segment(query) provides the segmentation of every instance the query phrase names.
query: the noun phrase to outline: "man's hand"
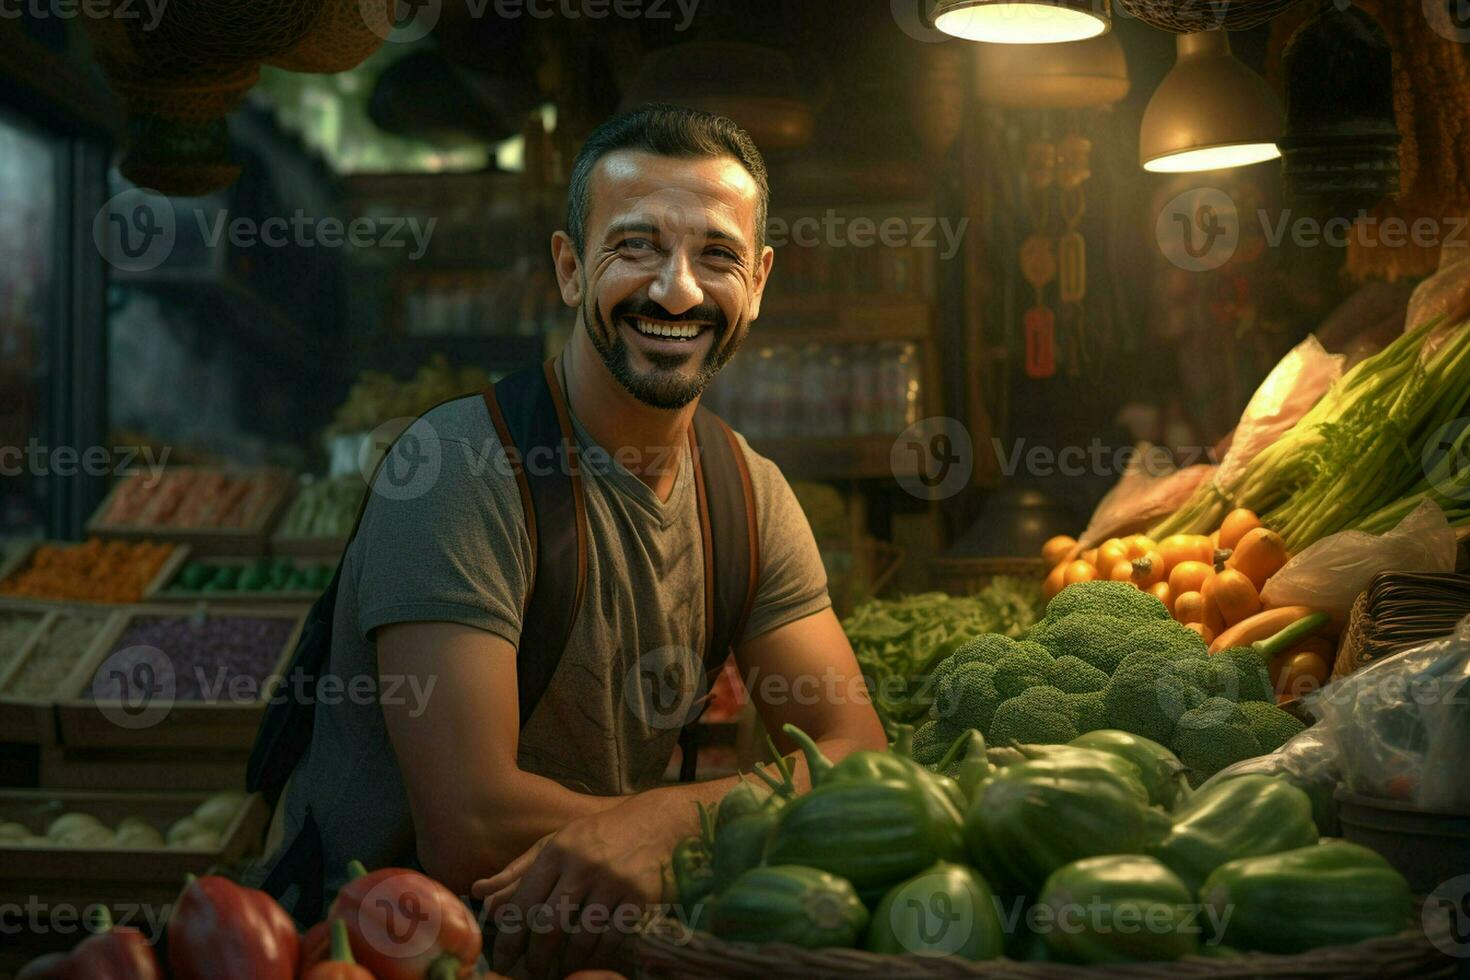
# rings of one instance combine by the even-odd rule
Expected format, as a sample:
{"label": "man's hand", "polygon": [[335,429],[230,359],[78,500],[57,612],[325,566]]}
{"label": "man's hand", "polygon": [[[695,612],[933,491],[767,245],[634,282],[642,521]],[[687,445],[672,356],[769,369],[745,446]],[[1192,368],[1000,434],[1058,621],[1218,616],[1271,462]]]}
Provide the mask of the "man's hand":
{"label": "man's hand", "polygon": [[488,899],[489,912],[507,927],[498,931],[493,953],[493,969],[507,973],[523,955],[531,975],[548,975],[561,952],[560,972],[565,974],[589,965],[608,965],[626,936],[625,927],[638,919],[649,906],[665,900],[668,857],[684,828],[661,812],[661,793],[640,794],[605,812],[575,820],[560,831],[546,837],[491,878],[474,882],[472,895]]}

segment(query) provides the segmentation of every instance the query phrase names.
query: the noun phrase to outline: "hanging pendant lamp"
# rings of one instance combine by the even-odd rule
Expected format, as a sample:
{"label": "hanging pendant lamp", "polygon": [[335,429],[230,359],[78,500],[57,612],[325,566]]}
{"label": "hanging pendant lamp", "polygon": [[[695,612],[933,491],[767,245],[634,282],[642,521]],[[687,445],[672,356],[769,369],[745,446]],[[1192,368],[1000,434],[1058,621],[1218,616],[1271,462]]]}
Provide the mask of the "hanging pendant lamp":
{"label": "hanging pendant lamp", "polygon": [[1227,33],[1221,29],[1177,35],[1177,63],[1160,84],[1146,108],[1140,131],[1140,159],[1145,171],[1171,173],[1204,171],[1237,167],[1279,158],[1277,143],[1285,126],[1281,103],[1266,81],[1231,54]]}
{"label": "hanging pendant lamp", "polygon": [[933,12],[934,27],[960,39],[1005,44],[1031,44],[1079,41],[1106,33],[1111,27],[1109,0],[938,0]]}

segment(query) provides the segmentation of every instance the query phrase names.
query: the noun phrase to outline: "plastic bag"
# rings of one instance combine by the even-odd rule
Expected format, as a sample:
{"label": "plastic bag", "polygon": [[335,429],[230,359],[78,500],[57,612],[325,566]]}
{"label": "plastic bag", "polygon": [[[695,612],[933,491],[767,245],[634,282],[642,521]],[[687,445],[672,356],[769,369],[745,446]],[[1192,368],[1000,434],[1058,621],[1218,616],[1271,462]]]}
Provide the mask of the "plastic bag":
{"label": "plastic bag", "polygon": [[1144,442],[1136,449],[1119,481],[1099,502],[1086,528],[1078,540],[1077,552],[1099,545],[1109,538],[1142,530],[1155,521],[1171,513],[1189,499],[1198,486],[1210,479],[1216,468],[1211,464],[1199,464],[1176,470],[1158,466],[1160,454],[1165,458],[1169,455]]}
{"label": "plastic bag", "polygon": [[1240,761],[1221,770],[1199,787],[1201,792],[1224,780],[1240,775],[1255,774],[1279,776],[1303,790],[1311,800],[1314,821],[1321,836],[1337,836],[1340,830],[1334,793],[1343,775],[1336,739],[1331,724],[1319,722],[1290,739],[1274,752]]}
{"label": "plastic bag", "polygon": [[1214,478],[1214,483],[1228,493],[1255,455],[1278,439],[1302,417],[1343,374],[1344,356],[1328,354],[1314,335],[1310,335],[1283,357],[1254,392],[1234,432],[1229,449],[1221,461]]}
{"label": "plastic bag", "polygon": [[1457,324],[1470,315],[1470,247],[1452,247],[1448,245],[1442,248],[1438,271],[1421,282],[1415,289],[1408,302],[1405,330],[1410,330],[1432,319],[1443,318],[1448,324]]}
{"label": "plastic bag", "polygon": [[1368,585],[1373,576],[1384,571],[1415,572],[1453,572],[1458,539],[1437,503],[1426,500],[1392,529],[1380,535],[1357,531],[1342,531],[1319,540],[1292,557],[1283,568],[1267,581],[1260,598],[1266,607],[1303,605],[1330,613],[1339,630],[1345,625],[1355,599]]}
{"label": "plastic bag", "polygon": [[1376,661],[1310,696],[1304,702],[1325,727],[1322,732],[1336,743],[1344,784],[1355,794],[1406,802],[1422,810],[1440,812],[1470,812],[1470,780],[1465,779],[1465,760],[1470,752],[1470,616],[1460,620],[1453,634]]}

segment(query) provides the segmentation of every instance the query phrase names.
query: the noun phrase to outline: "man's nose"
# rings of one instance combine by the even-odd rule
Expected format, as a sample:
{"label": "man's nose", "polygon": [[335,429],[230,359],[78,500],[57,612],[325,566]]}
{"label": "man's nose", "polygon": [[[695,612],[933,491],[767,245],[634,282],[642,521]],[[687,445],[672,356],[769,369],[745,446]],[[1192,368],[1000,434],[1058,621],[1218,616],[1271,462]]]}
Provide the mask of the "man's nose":
{"label": "man's nose", "polygon": [[694,272],[693,265],[685,251],[679,247],[668,250],[649,291],[650,298],[676,317],[701,304],[705,296]]}

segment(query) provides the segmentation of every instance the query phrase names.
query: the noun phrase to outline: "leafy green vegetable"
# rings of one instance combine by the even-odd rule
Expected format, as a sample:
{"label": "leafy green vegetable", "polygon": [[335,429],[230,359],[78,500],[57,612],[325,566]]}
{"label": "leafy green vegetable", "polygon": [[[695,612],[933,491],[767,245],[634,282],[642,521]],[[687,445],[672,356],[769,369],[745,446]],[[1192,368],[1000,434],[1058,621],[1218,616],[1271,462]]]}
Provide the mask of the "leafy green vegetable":
{"label": "leafy green vegetable", "polygon": [[916,723],[925,718],[933,699],[934,679],[930,676],[936,666],[969,641],[983,634],[1001,634],[1010,637],[1021,637],[1041,615],[1040,583],[1000,575],[973,596],[953,596],[940,592],[923,593],[892,600],[874,600],[857,607],[843,624],[881,716],[891,723]]}

